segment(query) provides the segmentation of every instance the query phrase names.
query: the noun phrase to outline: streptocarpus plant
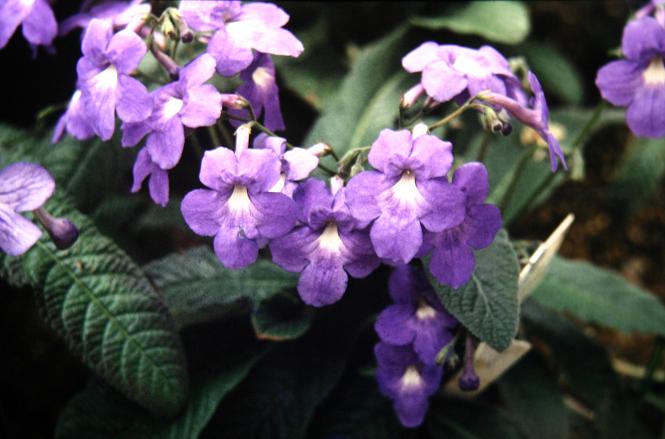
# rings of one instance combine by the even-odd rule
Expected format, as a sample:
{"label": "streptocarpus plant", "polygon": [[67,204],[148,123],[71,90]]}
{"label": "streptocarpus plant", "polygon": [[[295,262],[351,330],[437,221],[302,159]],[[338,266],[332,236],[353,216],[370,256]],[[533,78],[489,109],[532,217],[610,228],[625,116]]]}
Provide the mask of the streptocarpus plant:
{"label": "streptocarpus plant", "polygon": [[[324,431],[326,408],[335,404],[358,368],[356,359],[375,356],[363,373],[376,376],[375,389],[389,399],[401,426],[414,429],[439,416],[440,390],[461,368],[460,389],[475,391],[484,377],[473,361],[480,344],[501,352],[510,347],[519,329],[518,275],[522,248],[502,230],[570,168],[575,169],[576,151],[598,118],[591,116],[572,143],[559,134],[541,82],[522,60],[507,59],[498,48],[485,44],[477,48],[457,45],[455,41],[417,41],[402,27],[362,53],[336,96],[332,97],[304,145],[289,139],[287,123],[298,118],[281,110],[279,85],[292,80],[280,77],[282,67],[297,65],[309,50],[289,29],[287,11],[267,2],[210,1],[150,2],[84,2],[80,13],[60,23],[60,33],[83,29],[75,90],[52,134],[55,152],[82,147],[64,137],[92,142],[118,140],[135,165],[123,164],[120,173],[133,175],[131,189],[125,180],[120,200],[140,191],[144,181],[161,219],[174,210],[185,227],[176,233],[183,241],[200,241],[204,246],[184,253],[167,242],[157,243],[158,254],[171,254],[140,269],[116,243],[103,236],[77,206],[112,233],[122,210],[106,199],[91,209],[79,201],[71,170],[79,166],[75,158],[58,163],[41,149],[21,146],[15,156],[2,150],[0,178],[0,243],[3,275],[12,283],[32,286],[50,324],[103,382],[122,395],[116,401],[94,385],[67,408],[58,427],[60,436],[95,434],[81,415],[88,398],[117,418],[136,412],[136,424],[122,426],[115,436],[197,437],[215,412],[222,420],[210,424],[224,437],[302,437]],[[658,110],[665,85],[663,2],[653,1],[624,30],[623,57],[600,69],[596,82],[604,99],[627,108],[628,127],[640,136],[663,136],[665,123]],[[0,8],[0,47],[4,46],[20,23],[30,44],[51,45],[53,38],[48,1],[6,1]],[[219,350],[225,359],[200,362],[193,346],[190,374],[178,328],[189,341],[188,325],[212,320],[223,324]],[[511,171],[498,171],[496,150],[487,151],[493,134],[517,143],[523,138],[513,131],[514,120],[530,130],[541,145],[512,149]],[[42,206],[54,191],[55,182],[65,190],[57,199],[56,214],[82,222],[81,238],[70,220],[50,216]],[[531,165],[542,185],[521,196],[517,187]],[[19,214],[31,210],[56,244],[45,243],[38,227]],[[252,337],[246,338],[233,316],[251,313]],[[40,33],[33,32],[36,15],[49,18]],[[476,151],[470,146],[473,133],[483,133]],[[141,221],[126,236],[140,237]],[[338,341],[330,327],[344,326]],[[30,160],[54,169],[55,181],[45,169]],[[153,413],[137,412],[131,400]],[[386,64],[393,77],[381,79]],[[362,103],[370,88],[377,96]],[[357,110],[364,115],[346,126]],[[102,169],[113,165],[102,161],[93,165]],[[129,244],[134,256],[146,256]],[[353,83],[360,76],[365,87]]]}

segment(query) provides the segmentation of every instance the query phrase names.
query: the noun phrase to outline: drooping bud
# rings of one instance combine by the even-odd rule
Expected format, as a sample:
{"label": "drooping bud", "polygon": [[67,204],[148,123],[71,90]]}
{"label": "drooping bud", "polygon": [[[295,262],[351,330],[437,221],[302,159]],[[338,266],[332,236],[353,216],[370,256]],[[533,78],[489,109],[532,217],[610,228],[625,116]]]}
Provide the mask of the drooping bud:
{"label": "drooping bud", "polygon": [[463,375],[459,378],[458,383],[459,388],[464,391],[473,391],[479,388],[480,383],[480,379],[476,373],[473,364],[474,360],[475,348],[473,337],[467,333],[465,343],[464,364]]}
{"label": "drooping bud", "polygon": [[154,56],[157,60],[165,69],[169,75],[172,80],[176,80],[179,78],[180,66],[169,56],[161,50],[155,45],[151,45],[151,51]]}
{"label": "drooping bud", "polygon": [[164,18],[161,29],[164,34],[174,40],[180,39],[185,43],[189,43],[193,41],[194,35],[185,21],[177,8],[171,7],[166,9],[163,15]]}
{"label": "drooping bud", "polygon": [[421,83],[419,83],[413,87],[406,92],[404,94],[401,98],[400,103],[400,107],[403,109],[407,109],[412,107],[422,95],[425,90]]}
{"label": "drooping bud", "polygon": [[241,96],[236,94],[222,94],[222,103],[223,107],[238,110],[242,109],[247,108],[248,104],[247,100]]}
{"label": "drooping bud", "polygon": [[320,158],[328,155],[332,152],[332,148],[330,145],[321,142],[311,146],[307,149],[311,154],[315,156]]}
{"label": "drooping bud", "polygon": [[77,227],[70,221],[66,218],[55,217],[51,215],[42,207],[34,211],[35,215],[40,223],[44,226],[55,245],[59,249],[63,250],[72,246],[76,241],[79,235]]}

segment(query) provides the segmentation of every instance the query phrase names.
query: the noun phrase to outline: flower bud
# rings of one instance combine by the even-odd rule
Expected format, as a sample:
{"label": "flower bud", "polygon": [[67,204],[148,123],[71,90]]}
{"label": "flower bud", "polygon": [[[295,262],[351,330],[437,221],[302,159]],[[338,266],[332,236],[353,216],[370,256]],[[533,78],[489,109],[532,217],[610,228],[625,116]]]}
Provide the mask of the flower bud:
{"label": "flower bud", "polygon": [[474,360],[475,348],[473,339],[471,335],[467,333],[465,343],[464,366],[463,373],[458,382],[459,388],[464,391],[472,391],[477,390],[480,384],[480,379],[476,373],[474,367]]}
{"label": "flower bud", "polygon": [[400,103],[400,108],[405,109],[411,108],[425,91],[423,86],[419,83],[407,91],[401,98]]}
{"label": "flower bud", "polygon": [[240,95],[234,94],[222,94],[222,103],[223,107],[239,110],[243,109],[248,107],[248,101]]}
{"label": "flower bud", "polygon": [[331,153],[333,148],[329,145],[321,142],[311,146],[307,149],[311,154],[315,156],[320,158],[325,156]]}
{"label": "flower bud", "polygon": [[65,218],[52,217],[44,208],[40,208],[34,211],[34,212],[38,220],[45,228],[57,248],[63,250],[72,246],[78,238],[79,234],[78,230],[72,222]]}

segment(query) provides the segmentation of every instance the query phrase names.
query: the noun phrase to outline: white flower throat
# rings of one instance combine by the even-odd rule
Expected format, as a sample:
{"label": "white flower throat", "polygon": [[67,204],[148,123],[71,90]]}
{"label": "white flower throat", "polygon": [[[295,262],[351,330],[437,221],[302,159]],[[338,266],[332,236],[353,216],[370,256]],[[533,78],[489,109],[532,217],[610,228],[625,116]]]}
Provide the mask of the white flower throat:
{"label": "white flower throat", "polygon": [[243,185],[235,185],[232,193],[228,201],[228,207],[230,211],[234,214],[238,215],[242,215],[249,214],[251,210],[251,201],[248,195],[247,187]]}
{"label": "white flower throat", "polygon": [[410,365],[405,371],[401,379],[401,385],[402,389],[407,390],[421,387],[423,382],[422,378],[416,366]]}
{"label": "white flower throat", "polygon": [[413,202],[414,198],[418,193],[416,185],[416,178],[412,171],[406,170],[402,175],[400,179],[392,188],[392,190],[394,197],[403,202],[407,202],[409,203]]}
{"label": "white flower throat", "polygon": [[339,235],[338,228],[337,224],[331,222],[327,224],[324,230],[320,236],[318,240],[319,247],[323,250],[333,253],[337,253],[342,249],[343,243]]}
{"label": "white flower throat", "polygon": [[649,65],[643,74],[644,82],[648,85],[661,85],[665,84],[665,68],[662,57],[654,57],[651,61]]}
{"label": "white flower throat", "polygon": [[435,317],[437,313],[435,309],[427,304],[424,300],[421,300],[417,309],[416,313],[417,319],[422,320],[431,319]]}

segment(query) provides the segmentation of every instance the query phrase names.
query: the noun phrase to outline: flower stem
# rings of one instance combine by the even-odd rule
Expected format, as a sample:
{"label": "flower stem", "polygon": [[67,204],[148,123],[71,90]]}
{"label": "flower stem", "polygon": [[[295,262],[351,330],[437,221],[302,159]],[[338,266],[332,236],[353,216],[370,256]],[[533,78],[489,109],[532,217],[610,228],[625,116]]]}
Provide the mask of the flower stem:
{"label": "flower stem", "polygon": [[474,95],[474,96],[470,98],[461,106],[457,108],[457,109],[440,120],[429,126],[428,129],[431,131],[447,124],[454,119],[458,117],[466,111],[471,108],[478,95]]}
{"label": "flower stem", "polygon": [[499,203],[499,207],[502,212],[507,208],[513,196],[518,182],[520,178],[526,169],[537,147],[531,147],[528,152],[523,155],[518,163],[516,168],[512,176],[508,186],[501,199]]}
{"label": "flower stem", "polygon": [[603,112],[606,107],[605,101],[601,101],[596,107],[594,111],[580,132],[571,144],[570,148],[572,152],[581,147],[584,142],[590,133],[592,128],[598,121]]}

